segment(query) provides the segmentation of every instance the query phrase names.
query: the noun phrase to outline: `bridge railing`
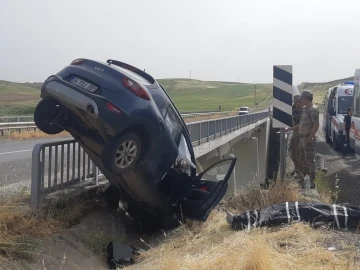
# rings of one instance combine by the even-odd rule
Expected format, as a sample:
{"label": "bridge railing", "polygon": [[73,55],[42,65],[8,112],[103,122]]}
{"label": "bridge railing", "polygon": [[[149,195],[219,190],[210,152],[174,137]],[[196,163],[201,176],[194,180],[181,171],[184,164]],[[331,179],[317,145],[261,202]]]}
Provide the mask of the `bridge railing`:
{"label": "bridge railing", "polygon": [[[182,113],[182,117],[185,119],[191,118],[195,118],[201,116],[221,115],[227,116],[235,113],[235,111],[226,111],[220,112],[212,111],[214,112],[209,111],[207,112],[190,112]],[[0,123],[8,123],[27,122],[34,122],[34,117],[32,116],[3,116],[5,117],[0,117]]]}
{"label": "bridge railing", "polygon": [[[62,141],[38,144],[34,148],[32,154],[31,193],[31,201],[32,205],[38,205],[47,194],[64,189],[75,184],[88,185],[97,185],[99,180],[104,177],[97,167],[78,143],[74,140],[69,139]],[[187,124],[191,140],[194,145],[198,145],[205,141],[208,141],[227,134],[238,129],[255,123],[268,117],[271,112],[261,112],[252,114],[195,122]]]}

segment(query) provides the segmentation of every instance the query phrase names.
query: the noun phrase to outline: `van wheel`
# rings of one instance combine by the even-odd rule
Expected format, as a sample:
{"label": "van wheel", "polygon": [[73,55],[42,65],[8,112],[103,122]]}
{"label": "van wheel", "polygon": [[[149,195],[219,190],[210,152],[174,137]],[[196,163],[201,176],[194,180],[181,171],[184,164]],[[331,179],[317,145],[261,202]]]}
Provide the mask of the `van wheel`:
{"label": "van wheel", "polygon": [[53,121],[58,114],[60,109],[60,105],[56,100],[52,99],[42,99],[38,104],[35,109],[34,114],[34,121],[37,127],[43,132],[50,135],[54,135],[64,131],[64,129],[58,125],[54,123],[53,122]]}
{"label": "van wheel", "polygon": [[104,146],[103,153],[104,165],[112,172],[116,174],[120,174],[125,173],[133,169],[139,160],[141,152],[141,142],[139,137],[134,133],[128,133],[118,138],[115,138],[106,142]]}
{"label": "van wheel", "polygon": [[341,148],[341,147],[336,138],[336,135],[334,131],[333,136],[332,144],[333,142],[333,147],[335,151],[339,151]]}

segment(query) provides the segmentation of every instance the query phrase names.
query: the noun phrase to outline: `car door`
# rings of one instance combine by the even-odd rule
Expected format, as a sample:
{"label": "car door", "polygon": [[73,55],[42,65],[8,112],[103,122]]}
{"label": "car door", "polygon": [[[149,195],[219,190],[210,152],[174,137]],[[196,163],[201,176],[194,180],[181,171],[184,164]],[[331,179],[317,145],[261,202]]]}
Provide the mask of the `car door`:
{"label": "car door", "polygon": [[226,158],[214,164],[195,177],[192,188],[187,196],[181,201],[181,208],[185,217],[201,221],[206,221],[212,209],[214,209],[224,196],[228,187],[228,181],[231,175],[237,160],[236,158]]}

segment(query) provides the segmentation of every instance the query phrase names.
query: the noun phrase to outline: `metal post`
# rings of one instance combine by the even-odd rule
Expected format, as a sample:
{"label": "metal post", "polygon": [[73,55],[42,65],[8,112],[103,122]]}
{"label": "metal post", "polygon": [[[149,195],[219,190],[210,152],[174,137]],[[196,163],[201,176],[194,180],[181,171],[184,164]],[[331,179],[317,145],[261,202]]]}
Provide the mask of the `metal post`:
{"label": "metal post", "polygon": [[284,128],[280,128],[280,180],[284,180],[285,174],[286,154],[285,156],[285,153],[286,149],[285,142],[285,130]]}
{"label": "metal post", "polygon": [[[234,190],[233,194],[236,195],[237,193],[237,189],[236,174],[235,169],[236,165],[233,169],[233,176]],[[235,157],[234,154],[230,154],[230,157],[233,158]]]}
{"label": "metal post", "polygon": [[98,185],[98,180],[99,172],[98,168],[92,160],[92,169],[93,179],[92,184],[94,185]]}
{"label": "metal post", "polygon": [[31,179],[31,206],[34,207],[38,207],[42,197],[42,188],[43,190],[42,183],[42,174],[44,173],[42,170],[42,162],[44,162],[44,160],[40,161],[40,153],[43,149],[41,144],[38,144],[34,146],[32,153],[32,158]]}

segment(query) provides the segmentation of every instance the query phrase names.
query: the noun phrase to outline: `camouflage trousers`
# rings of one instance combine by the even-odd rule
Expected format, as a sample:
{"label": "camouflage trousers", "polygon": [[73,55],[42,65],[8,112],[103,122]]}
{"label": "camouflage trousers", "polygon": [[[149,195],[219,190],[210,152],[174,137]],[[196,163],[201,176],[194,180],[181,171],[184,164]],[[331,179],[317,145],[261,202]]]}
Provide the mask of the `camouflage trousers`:
{"label": "camouflage trousers", "polygon": [[291,137],[290,144],[290,155],[293,162],[295,168],[295,172],[298,174],[300,171],[301,173],[302,168],[300,156],[300,138],[299,134],[295,133],[293,133]]}
{"label": "camouflage trousers", "polygon": [[305,137],[300,137],[300,142],[299,146],[300,150],[300,155],[301,169],[304,175],[308,173],[312,181],[313,179],[314,181],[316,169],[315,164],[315,152],[316,140],[308,141],[309,137],[310,136],[303,136]]}

